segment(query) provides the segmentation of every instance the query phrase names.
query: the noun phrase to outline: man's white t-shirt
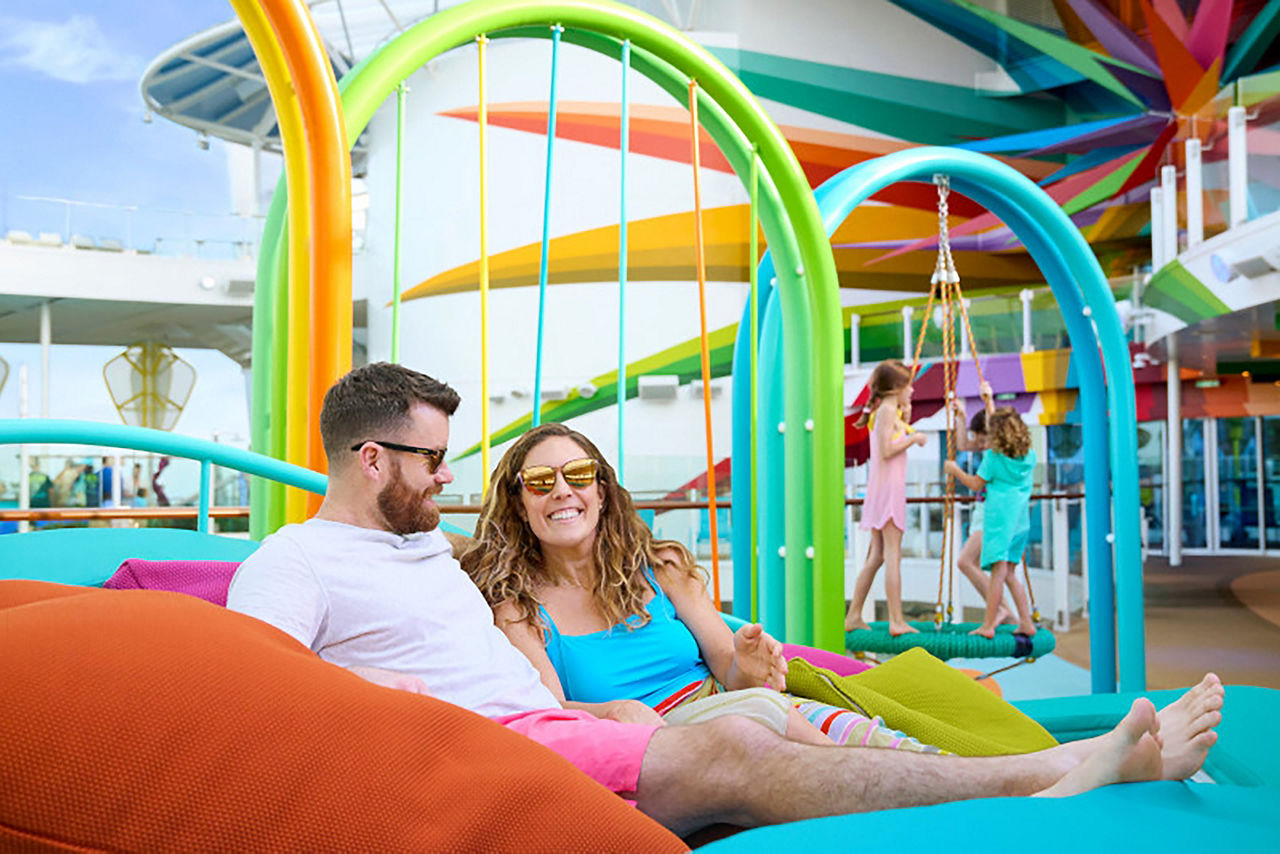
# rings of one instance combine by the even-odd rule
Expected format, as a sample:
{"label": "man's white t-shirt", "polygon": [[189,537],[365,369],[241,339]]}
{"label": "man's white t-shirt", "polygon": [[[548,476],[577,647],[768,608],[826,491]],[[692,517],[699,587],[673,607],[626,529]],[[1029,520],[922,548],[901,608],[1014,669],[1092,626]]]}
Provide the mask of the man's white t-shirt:
{"label": "man's white t-shirt", "polygon": [[227,607],[267,622],[297,639],[325,660],[343,667],[362,665],[415,675],[422,679],[433,696],[490,717],[560,706],[531,664],[494,624],[492,613],[483,596],[453,558],[449,542],[440,531],[405,535],[312,518],[303,524],[287,525],[271,536],[239,567],[230,585]]}

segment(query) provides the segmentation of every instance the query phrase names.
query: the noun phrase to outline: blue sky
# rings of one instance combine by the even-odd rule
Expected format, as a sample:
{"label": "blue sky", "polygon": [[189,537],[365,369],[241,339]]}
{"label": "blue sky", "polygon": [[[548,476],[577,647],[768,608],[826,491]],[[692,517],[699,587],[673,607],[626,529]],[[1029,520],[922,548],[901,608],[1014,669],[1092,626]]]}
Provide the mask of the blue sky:
{"label": "blue sky", "polygon": [[[225,216],[231,209],[225,150],[216,139],[207,150],[197,149],[195,132],[158,118],[147,125],[138,85],[144,69],[162,51],[184,39],[234,16],[227,0],[165,0],[159,3],[136,0],[43,0],[39,3],[0,3],[0,219],[0,230],[64,231],[64,207],[16,199],[21,195],[63,197],[89,202]],[[200,373],[192,398],[176,430],[204,438],[248,433],[244,383],[238,365],[216,351],[181,351]],[[51,416],[119,422],[101,376],[102,364],[130,342],[117,347],[54,347]],[[0,355],[10,366],[10,377],[0,394],[0,417],[18,416],[18,367],[25,362],[30,373],[31,414],[39,415],[40,356],[37,346],[0,343]],[[76,212],[73,230],[100,237],[124,237],[123,212]],[[9,474],[0,464],[0,481]]]}
{"label": "blue sky", "polygon": [[3,227],[30,230],[62,227],[62,211],[54,206],[16,200],[19,195],[58,196],[93,202],[225,214],[230,208],[224,151],[216,141],[207,152],[197,149],[194,132],[159,118],[147,125],[138,86],[143,70],[162,51],[183,39],[233,16],[227,0],[169,0],[159,3],[136,0],[45,0],[38,4],[4,4],[0,19],[0,112],[6,132],[0,135],[0,192],[5,200]]}

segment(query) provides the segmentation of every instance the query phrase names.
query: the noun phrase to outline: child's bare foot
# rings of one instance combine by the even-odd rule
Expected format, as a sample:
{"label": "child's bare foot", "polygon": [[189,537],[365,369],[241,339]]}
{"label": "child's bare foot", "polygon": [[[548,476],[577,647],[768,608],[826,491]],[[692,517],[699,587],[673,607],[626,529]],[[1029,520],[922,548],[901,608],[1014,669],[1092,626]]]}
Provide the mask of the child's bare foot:
{"label": "child's bare foot", "polygon": [[1163,780],[1181,780],[1193,776],[1202,766],[1208,751],[1217,740],[1217,733],[1212,729],[1221,722],[1224,691],[1221,681],[1215,674],[1209,673],[1199,683],[1157,714],[1163,743],[1162,756],[1164,765]]}
{"label": "child's bare foot", "polygon": [[996,625],[1008,623],[1013,623],[1017,622],[1017,617],[1008,607],[1002,604],[997,611],[995,621]]}
{"label": "child's bare foot", "polygon": [[890,635],[894,637],[906,634],[918,633],[918,629],[910,625],[904,621],[894,621],[890,620],[889,629]]}
{"label": "child's bare foot", "polygon": [[860,630],[869,630],[871,626],[859,617],[847,616],[844,624],[846,632]]}
{"label": "child's bare foot", "polygon": [[984,637],[990,639],[994,638],[995,630],[995,626],[984,623],[968,633],[971,635],[975,635]]}
{"label": "child's bare foot", "polygon": [[1028,637],[1034,636],[1037,632],[1037,628],[1034,623],[1027,623],[1025,624],[1019,623],[1015,630],[1015,634],[1022,634]]}
{"label": "child's bare foot", "polygon": [[1135,700],[1128,713],[1112,731],[1091,741],[1093,749],[1077,766],[1051,787],[1040,792],[1037,796],[1060,797],[1074,795],[1114,783],[1148,781],[1160,779],[1162,770],[1161,745],[1158,733],[1160,726],[1154,707],[1145,697]]}

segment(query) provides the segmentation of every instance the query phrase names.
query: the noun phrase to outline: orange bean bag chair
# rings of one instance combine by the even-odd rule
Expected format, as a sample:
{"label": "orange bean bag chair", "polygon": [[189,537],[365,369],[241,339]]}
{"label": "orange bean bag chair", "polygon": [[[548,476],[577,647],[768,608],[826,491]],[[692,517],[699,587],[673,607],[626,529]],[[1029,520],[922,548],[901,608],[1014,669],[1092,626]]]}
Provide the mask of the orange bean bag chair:
{"label": "orange bean bag chair", "polygon": [[286,635],[253,619],[174,592],[96,590],[27,581],[2,581],[0,590],[0,850],[400,851],[684,851],[682,841],[545,748],[473,713],[434,699],[378,687],[321,660]]}

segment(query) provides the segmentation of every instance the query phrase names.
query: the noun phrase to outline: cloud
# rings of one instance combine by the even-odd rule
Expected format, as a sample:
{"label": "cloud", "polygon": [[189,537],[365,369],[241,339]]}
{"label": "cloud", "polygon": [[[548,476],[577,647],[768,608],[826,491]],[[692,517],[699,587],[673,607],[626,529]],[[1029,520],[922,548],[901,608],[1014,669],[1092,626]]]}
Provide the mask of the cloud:
{"label": "cloud", "polygon": [[93,82],[137,79],[145,68],[145,61],[140,57],[113,47],[93,17],[76,13],[62,23],[0,18],[0,64],[27,68],[61,81],[79,84]]}

